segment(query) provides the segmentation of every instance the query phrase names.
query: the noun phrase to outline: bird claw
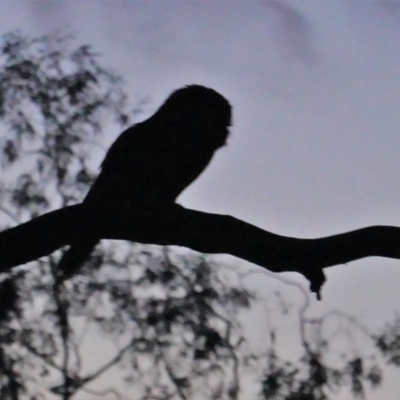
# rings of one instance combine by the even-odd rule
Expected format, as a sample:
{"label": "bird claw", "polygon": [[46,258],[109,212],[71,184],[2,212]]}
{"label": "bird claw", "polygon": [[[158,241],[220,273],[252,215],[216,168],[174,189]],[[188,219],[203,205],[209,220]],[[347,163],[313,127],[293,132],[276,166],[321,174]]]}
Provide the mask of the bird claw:
{"label": "bird claw", "polygon": [[322,268],[317,268],[310,271],[310,270],[305,273],[303,271],[303,275],[310,281],[310,291],[316,294],[317,300],[321,300],[322,298],[321,293],[321,289],[323,285],[326,280],[326,277],[324,273]]}

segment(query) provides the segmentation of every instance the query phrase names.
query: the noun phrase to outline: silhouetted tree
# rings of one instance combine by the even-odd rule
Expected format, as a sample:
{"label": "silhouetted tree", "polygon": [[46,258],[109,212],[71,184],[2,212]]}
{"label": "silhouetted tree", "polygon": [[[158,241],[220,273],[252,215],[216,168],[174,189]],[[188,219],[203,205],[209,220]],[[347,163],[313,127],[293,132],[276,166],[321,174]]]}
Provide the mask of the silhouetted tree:
{"label": "silhouetted tree", "polygon": [[[0,286],[0,398],[5,399],[68,399],[78,393],[96,393],[103,397],[123,398],[117,385],[102,385],[102,379],[118,365],[120,378],[133,388],[137,399],[241,399],[245,394],[242,375],[250,372],[260,398],[290,400],[298,399],[317,400],[334,398],[335,391],[347,387],[356,395],[363,395],[365,382],[377,387],[382,381],[382,364],[365,354],[354,352],[332,359],[335,353],[323,328],[326,321],[336,318],[348,321],[350,328],[361,331],[376,347],[375,355],[382,354],[389,364],[399,365],[400,331],[398,318],[374,335],[346,314],[332,313],[309,319],[305,313],[310,300],[303,288],[304,303],[297,314],[302,355],[296,360],[285,360],[279,356],[279,329],[270,325],[259,351],[253,350],[240,322],[241,311],[249,310],[257,297],[243,286],[240,275],[229,270],[236,280],[233,284],[221,275],[212,260],[198,254],[181,254],[162,247],[107,241],[99,246],[83,268],[67,282],[61,283],[57,280],[57,266],[64,250],[58,251],[25,267],[18,267],[4,274]],[[103,127],[111,116],[119,128],[129,122],[121,79],[102,67],[90,46],[73,47],[72,35],[59,34],[32,39],[14,31],[2,37],[0,69],[1,164],[4,170],[0,183],[0,206],[3,228],[26,221],[57,207],[66,207],[65,218],[61,212],[32,220],[69,225],[72,213],[86,221],[79,208],[67,207],[83,198],[95,176],[91,154],[97,149]],[[30,240],[24,240],[24,231],[11,229],[1,234],[1,265],[9,266],[18,260],[22,263],[50,253],[63,244],[52,230],[44,231],[41,223],[29,222]],[[247,236],[232,239],[242,257],[261,263],[268,260],[268,254],[259,256],[260,247],[267,239],[272,247],[282,239],[247,225]],[[197,244],[199,250],[211,249],[213,242],[203,243],[201,227],[197,237],[195,228],[200,225],[188,223],[189,239],[180,236],[181,244]],[[343,236],[320,244],[332,260],[339,259],[334,250],[350,237]],[[365,236],[355,234],[357,256],[364,254]],[[192,211],[205,230],[211,217]],[[221,241],[227,227],[219,229],[216,223],[216,239]],[[282,314],[291,308],[278,296]],[[293,258],[293,254],[283,255],[280,263]],[[107,350],[107,358],[96,351],[101,347]],[[314,257],[310,255],[299,263],[304,265]],[[395,243],[389,243],[385,250],[389,254]],[[240,221],[231,219],[229,223],[236,228]],[[47,250],[43,253],[43,245],[47,241]]]}
{"label": "silhouetted tree", "polygon": [[[196,256],[177,258],[174,262],[164,249],[159,255],[155,249],[140,245],[125,246],[108,243],[98,248],[82,270],[68,282],[61,284],[56,279],[58,262],[64,251],[58,251],[26,268],[13,270],[1,284],[0,309],[1,336],[0,368],[2,372],[1,385],[5,397],[16,398],[22,393],[46,399],[50,392],[66,400],[117,364],[130,364],[125,374],[128,381],[145,374],[139,363],[151,358],[153,369],[146,372],[147,379],[143,379],[143,392],[159,391],[183,394],[191,388],[192,376],[226,364],[235,370],[236,349],[241,343],[240,330],[233,311],[250,306],[251,293],[243,289],[227,287],[212,271],[209,262]],[[4,123],[1,143],[2,155],[0,161],[7,172],[0,184],[0,208],[5,226],[31,219],[47,210],[80,201],[94,179],[90,154],[98,145],[103,126],[111,116],[120,127],[129,121],[121,79],[99,65],[96,55],[88,45],[73,48],[73,36],[61,34],[30,39],[17,31],[4,36],[1,46],[3,58],[0,67],[0,116]],[[82,319],[90,332],[97,329],[120,346],[113,356],[84,373],[80,345],[79,323]],[[192,360],[181,372],[176,370],[173,352]],[[43,390],[34,390],[32,382],[42,382]]]}

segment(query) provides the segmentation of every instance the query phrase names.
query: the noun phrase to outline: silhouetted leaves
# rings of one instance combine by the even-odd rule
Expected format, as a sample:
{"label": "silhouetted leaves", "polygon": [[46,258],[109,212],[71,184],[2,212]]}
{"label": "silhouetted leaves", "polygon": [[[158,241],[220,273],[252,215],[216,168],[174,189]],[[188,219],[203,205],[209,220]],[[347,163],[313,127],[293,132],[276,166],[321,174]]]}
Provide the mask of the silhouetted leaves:
{"label": "silhouetted leaves", "polygon": [[[0,116],[7,129],[3,129],[0,141],[1,156],[0,161],[4,171],[9,171],[11,181],[7,182],[7,174],[2,174],[0,210],[15,223],[17,219],[21,222],[49,209],[81,199],[94,177],[89,155],[93,148],[93,141],[101,130],[104,115],[112,116],[118,124],[122,121],[129,122],[124,108],[125,98],[120,78],[100,66],[96,55],[88,45],[73,47],[73,36],[64,33],[32,38],[17,31],[6,34],[0,40]],[[65,378],[62,386],[64,393],[71,389],[72,383],[68,381],[68,365],[62,366],[61,358],[73,360],[74,356],[70,341],[70,328],[66,310],[69,294],[63,289],[54,285],[55,270],[57,257],[52,256],[44,263],[38,262],[36,268],[28,271],[25,279],[12,276],[0,281],[0,321],[2,361],[0,379],[1,399],[16,399],[36,379],[54,376],[55,371]],[[103,259],[96,256],[97,252],[82,272],[98,267]],[[81,281],[81,291],[77,291],[77,301],[87,305],[91,298],[79,297],[80,293],[89,294],[87,287],[83,291]],[[27,365],[34,365],[27,377]],[[32,391],[30,398],[35,396]]]}
{"label": "silhouetted leaves", "polygon": [[6,141],[3,147],[3,152],[6,158],[6,159],[10,164],[14,162],[18,157],[18,153],[17,148],[13,140],[6,140]]}
{"label": "silhouetted leaves", "polygon": [[388,363],[398,366],[400,366],[400,315],[396,315],[396,316],[393,322],[386,324],[381,333],[375,336],[375,341],[376,345],[381,352],[385,355],[388,360]]}
{"label": "silhouetted leaves", "polygon": [[[261,352],[252,352],[240,323],[240,313],[253,305],[257,297],[238,282],[234,286],[222,278],[211,259],[192,254],[179,255],[164,249],[144,246],[102,243],[75,277],[61,285],[57,280],[57,265],[61,251],[18,274],[0,280],[0,398],[16,400],[25,393],[30,400],[47,398],[49,392],[67,400],[84,385],[88,387],[111,368],[117,366],[124,381],[133,385],[140,399],[195,399],[201,392],[206,398],[241,399],[241,373],[250,370],[258,381],[260,398],[278,400],[317,400],[334,399],[334,391],[347,386],[355,396],[363,396],[365,383],[375,387],[381,384],[384,375],[377,362],[361,355],[348,354],[334,366],[328,362],[329,342],[317,328],[309,338],[303,331],[300,344],[303,354],[296,360],[286,361],[279,357],[273,325]],[[0,140],[0,164],[9,172],[10,182],[2,174],[0,209],[10,220],[21,222],[49,209],[80,201],[96,175],[89,157],[104,125],[103,116],[110,115],[119,126],[129,123],[122,80],[99,64],[97,55],[89,45],[73,46],[73,36],[62,34],[31,38],[18,31],[3,36],[0,46],[0,117],[7,127]],[[400,317],[371,338],[390,364],[400,366]],[[90,370],[82,360],[87,336],[91,342],[93,332],[103,345],[115,351],[113,356],[105,361],[97,354],[92,355],[97,365]],[[321,327],[324,319],[307,320],[303,314],[299,314],[299,326]],[[291,308],[277,296],[283,315]],[[216,389],[211,387],[209,378],[219,376]]]}

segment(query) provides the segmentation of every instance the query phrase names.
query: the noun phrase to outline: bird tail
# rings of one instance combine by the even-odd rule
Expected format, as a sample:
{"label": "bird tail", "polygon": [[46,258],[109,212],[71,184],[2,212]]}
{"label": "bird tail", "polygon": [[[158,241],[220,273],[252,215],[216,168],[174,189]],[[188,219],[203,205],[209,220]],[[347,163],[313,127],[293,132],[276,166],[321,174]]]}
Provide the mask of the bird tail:
{"label": "bird tail", "polygon": [[87,241],[87,242],[72,244],[68,250],[62,257],[58,264],[59,277],[63,281],[70,278],[72,276],[80,269],[87,260],[99,241],[97,240]]}

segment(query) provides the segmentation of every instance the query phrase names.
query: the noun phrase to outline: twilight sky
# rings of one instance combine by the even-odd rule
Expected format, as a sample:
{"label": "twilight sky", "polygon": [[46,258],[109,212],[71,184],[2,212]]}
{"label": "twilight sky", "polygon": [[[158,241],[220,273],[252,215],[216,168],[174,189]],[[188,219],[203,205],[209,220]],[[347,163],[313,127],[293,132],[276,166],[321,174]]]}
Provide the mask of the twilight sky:
{"label": "twilight sky", "polygon": [[[212,87],[227,97],[234,106],[234,124],[228,147],[220,150],[205,174],[181,196],[180,202],[190,208],[233,215],[270,231],[290,236],[309,237],[328,235],[375,224],[400,225],[400,1],[353,0],[177,1],[88,0],[44,1],[1,0],[0,5],[0,34],[18,28],[29,34],[45,34],[67,26],[77,33],[78,42],[91,43],[102,55],[102,62],[124,76],[133,105],[136,98],[147,97],[152,101],[145,107],[149,115],[171,91],[185,84],[196,83]],[[335,308],[352,313],[369,325],[380,324],[391,317],[400,299],[400,262],[375,258],[335,267],[327,271],[328,281],[323,290],[323,303],[312,304],[313,313]],[[272,279],[258,275],[248,284],[268,292]],[[109,144],[119,133],[110,131],[106,139]],[[305,284],[304,280],[295,274],[284,275]],[[280,287],[286,293],[296,290]]]}

